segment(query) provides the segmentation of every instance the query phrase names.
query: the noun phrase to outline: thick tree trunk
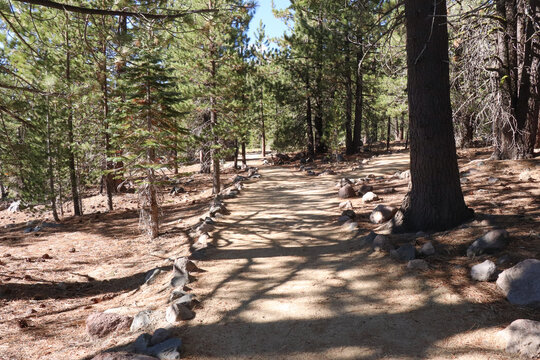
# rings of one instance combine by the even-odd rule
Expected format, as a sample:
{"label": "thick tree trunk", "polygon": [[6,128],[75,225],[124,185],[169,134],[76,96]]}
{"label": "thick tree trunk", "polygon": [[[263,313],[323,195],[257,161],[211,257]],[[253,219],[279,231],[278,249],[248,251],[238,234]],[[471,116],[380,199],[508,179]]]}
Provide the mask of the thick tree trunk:
{"label": "thick tree trunk", "polygon": [[238,141],[236,138],[235,143],[234,161],[233,167],[235,170],[238,169],[238,164],[239,146]]}
{"label": "thick tree trunk", "polygon": [[353,142],[353,147],[356,153],[362,145],[361,135],[362,129],[363,98],[363,74],[361,66],[363,54],[361,44],[357,53],[357,61],[356,59],[357,67],[356,75],[355,106],[355,112]]}
{"label": "thick tree trunk", "polygon": [[[51,143],[51,130],[53,126],[52,121],[49,115],[49,98],[47,95],[47,114],[46,118],[47,124],[47,148],[48,166],[49,188],[49,199],[54,220],[58,222],[60,221],[57,210],[56,201],[56,196],[54,182],[53,159]],[[2,196],[3,194],[3,185],[2,187]]]}
{"label": "thick tree trunk", "polygon": [[107,159],[110,154],[111,149],[108,121],[109,112],[108,95],[107,70],[107,43],[105,39],[102,39],[102,55],[103,57],[102,62],[99,67],[100,69],[100,78],[102,94],[103,118],[105,149],[105,168],[107,172],[104,176],[105,185],[107,196],[107,202],[109,211],[113,211],[113,192],[115,192],[114,175],[111,171],[114,169],[114,164]]}
{"label": "thick tree trunk", "polygon": [[307,147],[307,152],[309,156],[313,158],[315,153],[314,144],[313,126],[312,121],[312,109],[311,92],[309,80],[309,73],[306,79],[306,90],[307,94],[306,101],[307,102],[306,107],[306,114],[307,134],[307,138],[308,142]]}
{"label": "thick tree trunk", "polygon": [[387,128],[386,145],[386,151],[388,151],[390,146],[390,138],[391,124],[391,120],[392,119],[388,118],[387,123]]}
{"label": "thick tree trunk", "polygon": [[[504,28],[498,33],[497,46],[498,57],[501,61],[499,71],[499,94],[502,105],[502,110],[493,127],[495,148],[492,158],[497,159],[518,159],[532,157],[536,135],[539,106],[538,105],[538,56],[534,50],[538,43],[538,36],[535,32],[532,18],[538,18],[539,10],[538,1],[532,0],[527,2],[514,0],[503,1],[499,0],[496,5],[497,13],[504,20]],[[525,7],[529,5],[533,14],[526,15]]]}
{"label": "thick tree trunk", "polygon": [[260,108],[261,126],[261,155],[264,159],[266,156],[266,133],[265,129],[264,108],[264,104],[263,100],[264,94],[262,87],[261,90]]}
{"label": "thick tree trunk", "polygon": [[466,207],[461,189],[458,169],[455,143],[453,130],[449,86],[448,36],[446,21],[446,3],[421,0],[405,0],[407,32],[408,89],[411,149],[411,186],[394,221],[398,231],[436,230],[449,229],[471,218],[473,212]]}
{"label": "thick tree trunk", "polygon": [[[159,236],[159,208],[157,196],[157,191],[155,183],[155,175],[153,167],[148,167],[147,172],[147,195],[146,193],[149,209],[146,211],[149,211],[149,232],[151,240]],[[147,151],[147,161],[149,165],[155,163],[155,150],[153,147],[149,147]],[[149,133],[153,133],[153,128],[151,116],[149,110],[147,110],[146,115],[147,129]],[[151,108],[151,91],[148,83],[146,86],[146,106]]]}
{"label": "thick tree trunk", "polygon": [[346,34],[345,39],[345,80],[346,94],[345,113],[345,117],[346,147],[346,153],[349,155],[355,153],[356,149],[354,148],[352,128],[352,104],[353,100],[352,87],[351,68],[350,59],[350,47],[348,39],[348,34]]}
{"label": "thick tree trunk", "polygon": [[[68,95],[68,114],[67,118],[68,142],[68,157],[69,175],[71,186],[72,199],[74,210],[74,216],[81,216],[82,214],[80,203],[77,181],[76,170],[75,165],[74,142],[73,117],[73,109],[70,98]],[[68,24],[66,24],[65,40],[66,48],[66,70],[65,74],[66,78],[66,83],[71,87],[71,59],[70,42]]]}
{"label": "thick tree trunk", "polygon": [[246,148],[246,146],[245,142],[242,142],[241,146],[242,160],[242,167],[245,168],[247,167]]}

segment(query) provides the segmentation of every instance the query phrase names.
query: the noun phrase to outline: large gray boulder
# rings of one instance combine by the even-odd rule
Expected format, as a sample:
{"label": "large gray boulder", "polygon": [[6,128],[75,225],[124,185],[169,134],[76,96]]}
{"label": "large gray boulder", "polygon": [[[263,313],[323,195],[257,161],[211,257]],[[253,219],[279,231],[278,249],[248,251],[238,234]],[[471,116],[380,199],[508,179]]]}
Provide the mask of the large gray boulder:
{"label": "large gray boulder", "polygon": [[375,201],[379,199],[377,195],[375,193],[371,192],[366,192],[362,197],[362,201],[365,203],[369,203]]}
{"label": "large gray boulder", "polygon": [[394,207],[380,204],[376,206],[370,215],[370,221],[375,224],[380,224],[390,220],[396,213],[398,209]]}
{"label": "large gray boulder", "polygon": [[104,337],[112,333],[117,332],[121,332],[129,330],[132,322],[132,318],[128,316],[123,316],[118,314],[112,313],[94,313],[89,315],[86,321],[86,330],[89,335],[93,337],[100,338]]}
{"label": "large gray boulder", "polygon": [[467,256],[471,257],[480,255],[484,253],[489,253],[501,250],[507,246],[509,241],[509,235],[507,231],[502,229],[499,229],[490,231],[481,237],[477,239],[471,244],[467,250]]}
{"label": "large gray boulder", "polygon": [[519,319],[513,322],[506,328],[497,334],[506,342],[506,352],[513,354],[518,354],[535,358],[540,357],[540,322],[531,320]]}
{"label": "large gray boulder", "polygon": [[471,268],[471,277],[473,280],[485,282],[483,281],[489,281],[495,273],[496,269],[496,265],[490,260],[487,260],[479,264],[475,265]]}
{"label": "large gray boulder", "polygon": [[152,324],[152,313],[154,313],[150,310],[143,310],[145,311],[140,311],[133,319],[130,329],[131,332],[135,332],[148,327]]}
{"label": "large gray boulder", "polygon": [[536,307],[540,306],[540,260],[534,259],[527,259],[508,269],[499,274],[496,284],[503,292],[510,303],[517,305],[523,305]]}
{"label": "large gray boulder", "polygon": [[355,190],[354,189],[350,184],[346,184],[346,185],[340,188],[338,194],[339,197],[342,198],[351,198],[356,196]]}
{"label": "large gray boulder", "polygon": [[190,260],[186,257],[180,257],[175,260],[173,267],[173,277],[171,280],[171,286],[175,288],[182,288],[189,283],[189,274],[187,269],[187,265]]}

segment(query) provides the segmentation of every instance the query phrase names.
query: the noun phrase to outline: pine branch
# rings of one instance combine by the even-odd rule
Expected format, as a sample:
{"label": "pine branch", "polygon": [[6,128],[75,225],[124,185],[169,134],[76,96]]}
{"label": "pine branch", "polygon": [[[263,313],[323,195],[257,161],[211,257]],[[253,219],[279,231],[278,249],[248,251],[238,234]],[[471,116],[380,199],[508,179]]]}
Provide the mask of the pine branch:
{"label": "pine branch", "polygon": [[163,20],[171,20],[193,14],[209,13],[218,12],[218,9],[204,9],[190,10],[181,12],[177,12],[169,14],[154,14],[135,12],[130,11],[112,10],[88,8],[64,4],[48,0],[13,0],[16,1],[31,4],[38,5],[65,11],[94,15],[117,16],[133,17],[146,19]]}

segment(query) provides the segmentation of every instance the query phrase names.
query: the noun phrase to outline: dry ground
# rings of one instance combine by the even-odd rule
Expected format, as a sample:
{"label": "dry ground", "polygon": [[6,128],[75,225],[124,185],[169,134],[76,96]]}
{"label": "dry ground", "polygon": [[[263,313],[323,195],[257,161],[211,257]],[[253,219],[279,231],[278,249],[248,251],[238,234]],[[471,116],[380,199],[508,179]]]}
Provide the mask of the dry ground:
{"label": "dry ground", "polygon": [[[360,238],[341,231],[335,220],[339,215],[336,181],[343,176],[358,178],[371,174],[384,178],[371,181],[376,191],[393,186],[397,192],[382,196],[381,203],[398,205],[407,188],[407,181],[390,177],[396,171],[408,168],[407,153],[396,153],[375,158],[360,169],[351,172],[352,163],[336,164],[317,164],[319,169],[331,167],[339,173],[335,176],[309,177],[292,166],[266,167],[261,171],[263,179],[249,183],[239,197],[227,202],[232,214],[220,220],[208,258],[198,265],[205,270],[190,287],[202,302],[195,319],[173,329],[185,342],[185,359],[506,359],[494,334],[517,318],[540,319],[539,312],[509,305],[498,292],[494,283],[473,283],[468,276],[470,266],[493,257],[487,256],[471,260],[463,256],[468,243],[492,228],[503,227],[509,231],[513,240],[506,252],[511,260],[502,267],[508,267],[525,258],[540,258],[540,159],[516,162],[472,161],[488,158],[488,150],[460,152],[460,168],[470,173],[463,185],[466,201],[477,212],[477,219],[459,228],[418,239],[418,245],[431,238],[439,254],[428,259],[431,269],[425,273],[407,272],[405,265],[364,247]],[[205,210],[209,195],[203,177],[196,176],[198,183],[189,185],[190,198],[166,198],[164,235],[152,243],[140,235],[133,195],[125,195],[118,201],[121,209],[105,214],[99,197],[93,197],[95,211],[79,219],[67,218],[61,228],[50,228],[38,233],[23,234],[26,222],[36,216],[27,211],[14,216],[0,211],[0,359],[84,359],[102,350],[127,347],[138,334],[126,334],[97,341],[89,339],[84,330],[84,321],[91,312],[115,308],[120,312],[132,315],[145,308],[163,308],[167,293],[162,291],[167,282],[165,277],[151,287],[141,286],[146,272],[156,267],[170,268],[169,257],[187,254],[189,228]],[[362,216],[360,236],[377,227],[367,221],[369,213],[376,204],[365,205],[354,199],[355,211]],[[390,237],[396,243],[412,240],[414,233]],[[494,184],[488,184],[488,177],[499,178]]]}

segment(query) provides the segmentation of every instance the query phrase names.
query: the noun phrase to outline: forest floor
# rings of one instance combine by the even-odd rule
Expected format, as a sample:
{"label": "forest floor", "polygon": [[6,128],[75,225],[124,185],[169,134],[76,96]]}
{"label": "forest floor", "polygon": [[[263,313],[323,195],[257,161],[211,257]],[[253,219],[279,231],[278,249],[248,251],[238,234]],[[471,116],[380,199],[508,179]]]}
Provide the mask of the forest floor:
{"label": "forest floor", "polygon": [[[431,239],[438,253],[426,259],[431,268],[423,273],[407,270],[405,265],[366,247],[360,238],[378,226],[369,222],[369,213],[379,203],[398,206],[407,189],[407,180],[391,176],[408,168],[408,152],[399,152],[375,157],[355,171],[362,157],[342,163],[317,164],[317,172],[331,167],[338,175],[308,176],[296,168],[297,164],[260,167],[261,180],[250,180],[237,198],[226,201],[231,214],[219,220],[207,258],[197,264],[203,269],[189,286],[200,302],[195,318],[172,329],[184,342],[184,359],[506,359],[496,333],[518,318],[540,320],[539,312],[507,303],[493,282],[473,282],[469,275],[470,267],[487,259],[509,258],[501,270],[527,258],[540,258],[540,159],[517,161],[488,161],[489,149],[460,150],[460,170],[467,175],[462,185],[467,204],[476,211],[476,219],[458,228],[417,239],[418,244]],[[104,212],[105,198],[95,194],[84,201],[89,213],[80,218],[67,217],[59,228],[46,228],[38,232],[24,234],[28,221],[45,219],[49,214],[26,210],[15,214],[0,211],[0,359],[88,359],[101,351],[128,348],[140,332],[114,335],[97,341],[87,337],[84,323],[90,313],[112,309],[119,313],[134,315],[141,310],[163,308],[167,298],[168,273],[151,286],[143,285],[146,272],[157,267],[171,269],[171,257],[188,255],[190,227],[206,212],[210,198],[209,179],[204,175],[192,174],[194,181],[183,185],[189,192],[173,198],[163,189],[163,235],[151,242],[139,233],[135,194],[115,197],[116,211]],[[356,213],[360,215],[358,236],[342,230],[336,220],[341,213],[335,185],[341,177],[358,178],[373,174],[370,184],[381,198],[376,204],[363,204],[360,198],[351,200]],[[513,241],[503,253],[470,259],[464,256],[467,245],[494,227],[507,229]],[[388,235],[395,244],[415,239],[415,234]],[[396,192],[382,195],[383,188],[394,187]],[[250,165],[260,166],[260,160],[250,160]]]}

